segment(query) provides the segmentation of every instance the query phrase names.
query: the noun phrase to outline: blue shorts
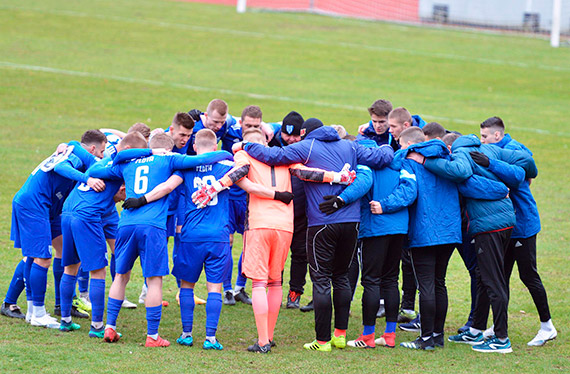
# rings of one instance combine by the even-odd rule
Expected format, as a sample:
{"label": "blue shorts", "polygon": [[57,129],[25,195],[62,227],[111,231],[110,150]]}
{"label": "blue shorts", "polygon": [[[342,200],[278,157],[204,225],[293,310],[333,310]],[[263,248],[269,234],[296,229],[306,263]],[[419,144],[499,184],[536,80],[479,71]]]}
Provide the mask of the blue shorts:
{"label": "blue shorts", "polygon": [[116,273],[121,274],[125,274],[131,271],[135,261],[139,255],[143,274],[145,278],[157,276],[164,276],[169,274],[167,243],[166,230],[161,229],[150,225],[127,225],[119,228],[117,234],[117,239],[115,252],[116,266]]}
{"label": "blue shorts", "polygon": [[85,271],[92,271],[104,268],[108,265],[107,252],[107,248],[102,222],[90,222],[74,216],[71,214],[63,214],[62,218],[63,240],[62,266],[67,266],[81,263],[81,268]]}
{"label": "blue shorts", "polygon": [[106,216],[102,218],[102,222],[104,233],[105,240],[106,239],[116,239],[118,224],[119,220],[119,216],[116,210],[113,213]]}
{"label": "blue shorts", "polygon": [[172,273],[176,278],[192,283],[196,284],[204,267],[206,275],[206,280],[211,283],[222,283],[226,276],[229,269],[227,265],[230,254],[229,242],[181,242],[176,256],[174,262]]}
{"label": "blue shorts", "polygon": [[62,235],[62,217],[63,216],[59,215],[55,218],[51,219],[50,223],[51,235],[52,240],[56,238],[61,235]]}
{"label": "blue shorts", "polygon": [[166,229],[167,238],[175,235],[176,223],[177,214],[172,214],[167,216]]}
{"label": "blue shorts", "polygon": [[229,212],[230,210],[229,219],[229,223],[230,233],[238,232],[238,233],[243,235],[247,208],[247,200],[233,200],[229,199]]}
{"label": "blue shorts", "polygon": [[23,257],[41,258],[46,259],[52,257],[51,238],[51,224],[48,216],[43,217],[32,211],[26,209],[13,201],[12,208],[11,240],[14,241],[14,248],[21,248]]}

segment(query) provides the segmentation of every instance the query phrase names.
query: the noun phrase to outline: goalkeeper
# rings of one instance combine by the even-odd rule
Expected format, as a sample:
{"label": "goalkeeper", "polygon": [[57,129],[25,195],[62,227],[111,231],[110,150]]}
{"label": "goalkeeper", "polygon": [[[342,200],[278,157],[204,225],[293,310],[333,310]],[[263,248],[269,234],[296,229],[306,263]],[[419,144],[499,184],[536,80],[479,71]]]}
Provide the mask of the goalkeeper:
{"label": "goalkeeper", "polygon": [[[242,270],[245,276],[252,279],[252,294],[253,308],[258,334],[258,341],[247,349],[252,352],[267,353],[271,350],[274,329],[278,316],[283,294],[281,277],[293,234],[293,207],[290,203],[292,198],[289,172],[303,180],[316,182],[349,184],[355,179],[355,173],[346,167],[339,173],[328,172],[318,169],[308,168],[300,164],[285,166],[269,166],[250,157],[247,153],[240,151],[234,156],[235,167],[218,181],[201,189],[193,194],[193,200],[198,207],[205,206],[220,191],[247,176],[250,180],[276,192],[274,198],[285,203],[284,204],[250,194],[248,204],[248,215],[246,219]],[[257,129],[250,129],[243,133],[244,141],[265,145],[266,141],[263,133]]]}

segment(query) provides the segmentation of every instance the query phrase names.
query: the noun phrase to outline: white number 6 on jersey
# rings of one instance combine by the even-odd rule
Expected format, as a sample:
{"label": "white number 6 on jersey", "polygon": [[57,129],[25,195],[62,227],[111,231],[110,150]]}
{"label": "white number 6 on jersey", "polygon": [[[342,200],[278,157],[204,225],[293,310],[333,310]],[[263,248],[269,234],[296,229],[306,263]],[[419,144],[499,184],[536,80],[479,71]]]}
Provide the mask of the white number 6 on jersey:
{"label": "white number 6 on jersey", "polygon": [[144,165],[138,167],[135,172],[134,192],[137,194],[143,194],[147,192],[148,186],[148,179],[147,175],[149,174],[149,167],[148,165]]}

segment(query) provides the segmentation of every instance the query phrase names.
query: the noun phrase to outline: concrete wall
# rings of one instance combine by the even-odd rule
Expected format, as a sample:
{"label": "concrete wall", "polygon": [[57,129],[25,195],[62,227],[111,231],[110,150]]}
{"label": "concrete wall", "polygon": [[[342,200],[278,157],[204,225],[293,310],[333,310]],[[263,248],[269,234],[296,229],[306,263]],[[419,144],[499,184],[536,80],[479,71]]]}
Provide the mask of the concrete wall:
{"label": "concrete wall", "polygon": [[[545,30],[550,30],[552,19],[552,0],[420,0],[419,11],[419,15],[421,19],[427,19],[433,17],[433,5],[449,5],[449,22],[463,22],[486,25],[518,27],[522,26],[524,13],[528,11],[540,14],[540,29]],[[561,21],[561,30],[566,31],[570,29],[570,0],[561,0],[562,4]]]}

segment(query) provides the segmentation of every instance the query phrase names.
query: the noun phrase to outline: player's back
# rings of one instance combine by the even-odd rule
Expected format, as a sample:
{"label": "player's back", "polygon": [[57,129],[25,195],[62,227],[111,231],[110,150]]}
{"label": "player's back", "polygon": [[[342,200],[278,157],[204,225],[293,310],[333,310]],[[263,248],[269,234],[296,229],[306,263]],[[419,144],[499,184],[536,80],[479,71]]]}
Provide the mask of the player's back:
{"label": "player's back", "polygon": [[[185,217],[182,232],[181,242],[229,242],[230,229],[229,226],[229,190],[223,190],[212,199],[205,208],[199,209],[190,198],[186,199],[185,204]],[[202,186],[206,184],[211,184],[225,175],[233,166],[233,162],[227,161],[222,161],[217,163],[208,165],[202,165],[195,168],[182,172],[186,191],[185,195],[189,197]]]}
{"label": "player's back", "polygon": [[[107,180],[105,190],[101,192],[97,192],[84,183],[78,183],[73,189],[65,201],[63,208],[63,212],[71,213],[88,221],[100,221],[103,216],[107,215],[113,211],[115,207],[115,203],[112,197],[117,193],[123,182],[118,180]],[[95,167],[112,163],[111,157],[106,157],[95,165]]]}
{"label": "player's back", "polygon": [[[176,154],[168,154],[164,155],[152,155],[147,157],[143,157],[120,165],[121,171],[125,182],[126,198],[135,198],[143,195],[150,191],[158,185],[164,182],[171,176],[173,169],[171,163],[171,158]],[[166,229],[166,222],[168,207],[168,200],[166,196],[165,197],[136,209],[130,210],[124,210],[121,215],[119,227],[129,225],[141,224],[144,225],[151,225],[162,229]]]}
{"label": "player's back", "polygon": [[[250,194],[248,198],[248,208],[246,220],[246,230],[261,228],[266,228],[275,229],[293,232],[293,204],[286,205],[276,200],[266,199]],[[291,192],[291,180],[288,166],[269,166],[249,156],[245,151],[241,151],[235,154],[235,162],[239,164],[238,160],[243,157],[247,158],[250,166],[248,177],[252,182],[260,184],[274,191],[287,191]]]}
{"label": "player's back", "polygon": [[53,155],[47,158],[34,169],[22,187],[15,195],[14,201],[23,207],[28,210],[35,211],[43,215],[48,215],[52,205],[57,205],[61,207],[63,202],[74,186],[76,182],[60,175],[53,170],[60,163],[70,161],[74,167],[81,168],[83,164],[80,159],[72,154],[62,154],[60,155]]}

